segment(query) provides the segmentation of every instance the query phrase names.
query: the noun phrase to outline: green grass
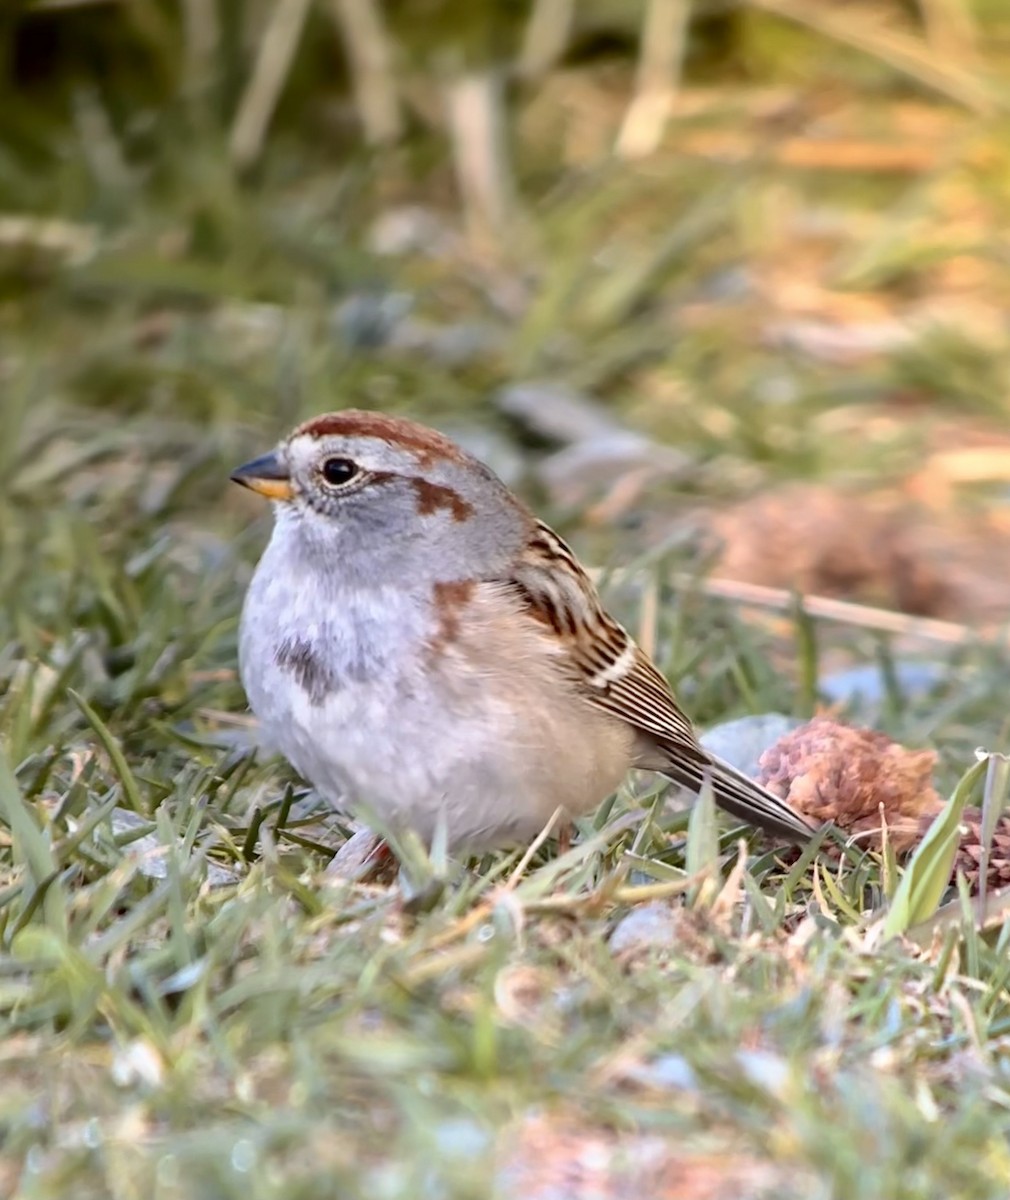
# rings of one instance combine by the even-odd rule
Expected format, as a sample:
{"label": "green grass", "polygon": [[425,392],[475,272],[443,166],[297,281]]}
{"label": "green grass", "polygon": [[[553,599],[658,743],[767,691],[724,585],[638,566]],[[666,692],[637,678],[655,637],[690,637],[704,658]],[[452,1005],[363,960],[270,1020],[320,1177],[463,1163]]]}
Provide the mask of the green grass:
{"label": "green grass", "polygon": [[[634,566],[606,587],[616,613],[638,629],[647,561],[689,505],[736,500],[789,479],[890,489],[928,458],[935,429],[993,430],[1006,421],[1010,338],[982,318],[1006,310],[1005,119],[929,100],[926,117],[945,120],[935,169],[920,175],[789,168],[759,117],[743,127],[756,149],[742,165],[667,149],[645,163],[560,164],[551,120],[530,127],[517,155],[528,208],[521,235],[504,253],[377,258],[366,233],[391,196],[445,205],[451,179],[434,138],[419,135],[402,155],[340,162],[284,121],[255,178],[236,181],[223,164],[221,128],[205,112],[141,110],[122,145],[132,171],[112,178],[56,115],[19,112],[18,139],[0,159],[0,209],[75,221],[91,252],[68,261],[32,232],[0,253],[0,1195],[51,1198],[496,1197],[675,1196],[692,1169],[710,1162],[747,1197],[1005,1197],[1010,1176],[1009,924],[980,934],[957,908],[931,944],[882,939],[878,919],[893,885],[874,856],[792,862],[755,843],[737,870],[737,838],[624,791],[562,857],[541,849],[521,871],[519,853],[448,865],[409,851],[399,878],[343,885],[324,872],[348,825],[317,806],[282,764],[258,759],[235,669],[237,612],[269,519],[226,475],[305,415],[352,403],[494,434],[532,463],[543,449],[492,409],[491,391],[512,380],[545,375],[587,388],[630,425],[683,447],[693,468],[642,498],[646,521],[598,525],[558,511],[530,476],[520,486],[593,560]],[[656,657],[699,722],[774,710],[809,716],[818,670],[828,663],[890,661],[909,652],[865,632],[746,618],[730,606],[660,586]],[[927,699],[890,694],[878,720],[897,740],[940,750],[939,787],[949,794],[981,745],[1006,748],[1006,651],[978,645],[950,655],[948,683]],[[927,326],[907,348],[836,363],[771,343],[767,318],[806,319],[788,284],[809,286],[808,307],[840,320],[909,313],[923,298],[971,306],[963,327]],[[351,294],[410,291],[417,315],[438,323],[483,322],[499,340],[457,365],[431,354],[349,346],[334,307]],[[832,107],[838,84],[795,101],[861,129],[860,103],[893,133],[892,95]],[[618,950],[609,937],[626,916],[645,909],[667,931],[652,944]],[[747,96],[709,122],[739,134]],[[659,572],[698,565],[682,548],[662,556]],[[970,501],[999,509],[999,480]]]}
{"label": "green grass", "polygon": [[[623,797],[595,842],[590,827],[565,860],[542,855],[509,887],[517,855],[451,868],[436,889],[401,883],[339,886],[324,879],[324,844],[342,839],[340,823],[286,800],[284,768],[252,760],[234,668],[236,612],[264,526],[226,484],[226,466],[256,442],[236,415],[206,406],[202,424],[144,411],[119,393],[88,410],[48,394],[26,410],[10,472],[4,560],[4,749],[18,776],[0,778],[0,1020],[4,1023],[1,1169],[25,1196],[487,1195],[493,1177],[507,1194],[525,1124],[545,1113],[585,1131],[616,1129],[619,1143],[656,1135],[676,1160],[698,1153],[777,1164],[779,1195],[1000,1196],[1008,1169],[1008,1089],[1001,1049],[1010,1030],[1004,928],[992,944],[971,935],[941,955],[868,942],[863,917],[884,901],[876,863],[789,871],[762,853],[722,902],[683,883],[692,852],[678,817],[628,830]],[[771,639],[710,604],[681,606],[664,592],[659,641],[671,676],[690,676],[690,707],[707,719],[747,708],[791,707],[793,688],[768,670]],[[953,779],[967,766],[967,745],[999,738],[1003,671],[977,657],[961,666],[974,700],[967,730],[956,690],[930,739],[948,751],[944,774]],[[638,953],[614,954],[606,938],[623,916],[646,901],[670,908],[676,935]],[[889,717],[893,734],[915,738],[935,711],[899,701]]]}

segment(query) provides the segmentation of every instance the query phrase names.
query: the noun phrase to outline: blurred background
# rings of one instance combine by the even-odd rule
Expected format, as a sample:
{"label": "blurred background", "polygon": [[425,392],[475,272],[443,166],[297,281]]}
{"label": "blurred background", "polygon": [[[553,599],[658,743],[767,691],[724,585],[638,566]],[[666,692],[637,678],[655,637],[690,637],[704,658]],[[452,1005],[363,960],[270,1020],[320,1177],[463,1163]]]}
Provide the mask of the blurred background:
{"label": "blurred background", "polygon": [[350,405],[396,410],[440,425],[481,455],[599,563],[662,555],[709,567],[717,578],[819,593],[979,626],[1002,622],[1010,602],[1010,397],[1010,9],[1005,0],[498,0],[8,0],[0,20],[0,452],[6,511],[1,571],[9,584],[31,565],[48,598],[28,605],[57,613],[81,603],[81,556],[116,543],[115,561],[154,554],[164,531],[191,571],[255,550],[243,531],[258,508],[225,484],[227,469],[310,413]]}

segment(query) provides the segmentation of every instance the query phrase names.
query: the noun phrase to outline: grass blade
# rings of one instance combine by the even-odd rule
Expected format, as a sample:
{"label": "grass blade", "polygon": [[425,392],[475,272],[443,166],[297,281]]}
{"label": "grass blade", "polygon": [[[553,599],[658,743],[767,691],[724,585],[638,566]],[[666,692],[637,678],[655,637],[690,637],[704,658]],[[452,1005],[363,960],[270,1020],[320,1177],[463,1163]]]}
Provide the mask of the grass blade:
{"label": "grass blade", "polygon": [[706,901],[714,891],[719,853],[719,837],[714,795],[710,780],[706,780],[691,810],[688,828],[686,851],[686,864],[688,876],[700,880],[691,894],[692,902]]}
{"label": "grass blade", "polygon": [[58,871],[58,866],[47,837],[39,826],[33,813],[24,801],[12,770],[2,749],[0,749],[0,817],[11,831],[15,852],[24,862],[36,890],[44,888],[42,908],[46,924],[65,939],[68,931],[67,916],[63,893],[54,878]]}
{"label": "grass blade", "polygon": [[111,761],[121,784],[130,809],[139,814],[145,814],[145,809],[137,783],[115,738],[96,712],[81,695],[72,689],[68,689],[68,693],[93,729]]}
{"label": "grass blade", "polygon": [[884,937],[893,937],[932,917],[949,885],[954,861],[960,838],[960,822],[964,808],[979,782],[987,772],[990,756],[986,751],[978,751],[979,759],[963,776],[951,798],[934,820],[903,874],[885,919]]}
{"label": "grass blade", "polygon": [[981,832],[982,845],[979,865],[978,910],[980,920],[985,911],[985,903],[991,846],[997,823],[1007,804],[1008,793],[1010,789],[1010,757],[1004,754],[991,753],[988,757],[986,777],[983,792]]}

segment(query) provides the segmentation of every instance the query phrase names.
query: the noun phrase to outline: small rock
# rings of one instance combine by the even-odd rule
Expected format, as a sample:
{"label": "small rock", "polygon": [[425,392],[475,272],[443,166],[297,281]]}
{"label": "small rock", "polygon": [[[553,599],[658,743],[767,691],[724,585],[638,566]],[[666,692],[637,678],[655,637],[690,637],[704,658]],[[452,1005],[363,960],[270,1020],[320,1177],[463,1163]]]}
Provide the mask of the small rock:
{"label": "small rock", "polygon": [[740,1049],[736,1054],[737,1063],[748,1082],[776,1097],[782,1097],[790,1080],[790,1072],[788,1064],[781,1056],[762,1049]]}
{"label": "small rock", "polygon": [[499,352],[504,345],[504,336],[498,328],[486,322],[475,321],[441,324],[424,319],[410,317],[399,323],[388,340],[390,349],[408,353],[421,354],[446,367],[461,367],[480,359]]}
{"label": "small rock", "polygon": [[566,384],[543,380],[532,380],[506,386],[493,393],[492,402],[502,413],[515,420],[541,438],[565,445],[624,433],[621,427],[604,407]]}
{"label": "small rock", "polygon": [[[123,849],[126,858],[137,862],[139,873],[148,878],[161,880],[167,877],[168,869],[165,859],[166,849],[156,832],[150,832],[127,844]],[[131,811],[117,807],[112,811],[111,820],[113,835],[118,836],[140,828],[146,828],[151,824],[148,820]],[[238,873],[215,862],[205,861],[206,877],[208,885],[215,887],[230,885],[238,881]]]}
{"label": "small rock", "polygon": [[742,300],[753,296],[756,290],[756,282],[753,272],[738,264],[714,271],[702,279],[696,293],[691,298],[693,302],[722,303]]}
{"label": "small rock", "polygon": [[491,399],[499,410],[542,439],[563,446],[540,464],[536,472],[555,505],[575,510],[594,502],[600,507],[592,516],[596,521],[612,521],[636,502],[643,489],[656,479],[681,472],[690,462],[687,456],[672,447],[657,444],[644,435],[625,428],[605,407],[566,384],[548,381],[527,381],[501,388]]}
{"label": "small rock", "polygon": [[5,265],[9,260],[35,267],[81,267],[95,257],[101,243],[99,231],[93,226],[47,217],[6,215],[0,218],[0,251]]}
{"label": "small rock", "polygon": [[804,354],[813,359],[839,365],[846,365],[882,354],[893,354],[914,342],[917,335],[909,323],[898,320],[886,320],[845,325],[819,320],[789,320],[770,323],[764,331],[765,340],[771,345]]}
{"label": "small rock", "polygon": [[345,344],[352,349],[374,349],[386,346],[392,341],[413,307],[414,299],[408,292],[362,292],[349,295],[335,307],[332,318],[334,330]]}
{"label": "small rock", "polygon": [[476,1159],[488,1149],[490,1144],[490,1136],[488,1130],[474,1119],[461,1116],[444,1119],[433,1128],[434,1144],[439,1157],[464,1161]]}
{"label": "small rock", "polygon": [[246,302],[232,301],[220,306],[211,317],[209,327],[212,337],[221,345],[227,347],[228,353],[234,357],[246,357],[254,354],[272,351],[280,339],[286,327],[293,320],[293,314],[280,305],[262,302]]}
{"label": "small rock", "polygon": [[486,321],[464,321],[448,324],[439,323],[413,314],[414,297],[408,292],[362,292],[349,295],[335,307],[332,317],[333,332],[352,350],[380,350],[425,356],[446,367],[460,367],[501,350],[505,336],[498,327]]}
{"label": "small rock", "polygon": [[627,1075],[629,1081],[659,1090],[670,1091],[692,1091],[697,1089],[698,1085],[697,1075],[691,1065],[681,1054],[668,1053],[659,1056],[653,1061],[636,1066]]}
{"label": "small rock", "polygon": [[657,947],[671,946],[677,939],[678,920],[674,910],[658,901],[636,907],[619,922],[610,935],[609,944],[611,951],[616,954],[625,954]]}
{"label": "small rock", "polygon": [[601,491],[605,493],[603,504],[606,511],[596,516],[613,519],[638,498],[644,488],[657,479],[679,474],[690,464],[690,458],[674,448],[657,444],[640,434],[630,431],[617,430],[577,442],[547,457],[537,468],[537,474],[556,506],[563,508],[580,509],[599,499]]}
{"label": "small rock", "polygon": [[[818,680],[818,691],[829,703],[845,705],[863,719],[868,720],[880,711],[887,698],[887,685],[879,665],[871,664],[831,673]],[[909,700],[922,699],[941,686],[949,678],[950,666],[936,662],[899,661],[893,664],[894,677],[898,688],[904,698]]]}
{"label": "small rock", "polygon": [[408,205],[389,209],[379,215],[367,235],[368,248],[379,256],[403,256],[418,254],[436,258],[444,257],[458,249],[460,239],[448,223],[438,214],[422,206]]}
{"label": "small rock", "polygon": [[712,753],[726,761],[752,779],[759,774],[759,760],[762,754],[781,737],[804,724],[803,720],[776,713],[767,713],[747,716],[714,726],[699,737],[702,745]]}
{"label": "small rock", "polygon": [[121,1088],[140,1086],[153,1089],[162,1085],[165,1072],[165,1064],[160,1054],[151,1042],[142,1038],[136,1038],[120,1048],[114,1055],[110,1067],[110,1074],[115,1084]]}

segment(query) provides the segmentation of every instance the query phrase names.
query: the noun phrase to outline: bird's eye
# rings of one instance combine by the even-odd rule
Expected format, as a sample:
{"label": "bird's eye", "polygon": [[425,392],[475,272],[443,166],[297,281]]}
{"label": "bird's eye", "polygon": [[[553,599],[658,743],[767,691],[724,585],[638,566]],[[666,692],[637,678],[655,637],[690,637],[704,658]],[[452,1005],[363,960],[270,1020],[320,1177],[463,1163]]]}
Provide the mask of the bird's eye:
{"label": "bird's eye", "polygon": [[347,483],[359,473],[359,468],[352,460],[341,457],[331,457],[324,460],[321,467],[321,472],[325,481],[332,486],[339,486]]}

